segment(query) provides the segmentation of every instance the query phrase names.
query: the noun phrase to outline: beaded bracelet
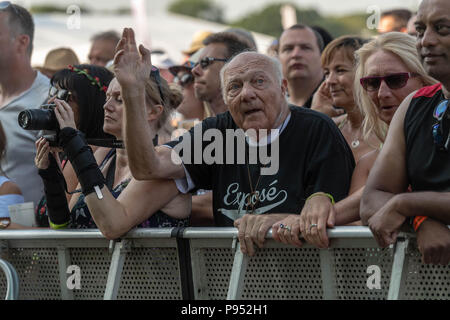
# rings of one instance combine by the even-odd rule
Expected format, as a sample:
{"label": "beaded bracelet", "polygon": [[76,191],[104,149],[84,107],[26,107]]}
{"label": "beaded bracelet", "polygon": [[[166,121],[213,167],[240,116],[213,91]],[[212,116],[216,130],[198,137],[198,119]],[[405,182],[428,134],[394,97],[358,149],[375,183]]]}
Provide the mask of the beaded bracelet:
{"label": "beaded bracelet", "polygon": [[317,192],[309,196],[306,200],[307,201],[316,196],[328,196],[326,197],[330,198],[332,204],[334,205],[335,203],[335,201],[332,195],[328,193],[321,192]]}

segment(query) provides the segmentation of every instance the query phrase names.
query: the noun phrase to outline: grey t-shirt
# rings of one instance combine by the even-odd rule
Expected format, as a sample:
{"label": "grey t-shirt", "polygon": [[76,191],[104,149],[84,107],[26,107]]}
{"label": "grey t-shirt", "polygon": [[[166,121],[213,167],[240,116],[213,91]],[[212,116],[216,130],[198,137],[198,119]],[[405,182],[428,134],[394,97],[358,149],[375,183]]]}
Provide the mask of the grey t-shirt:
{"label": "grey t-shirt", "polygon": [[22,192],[25,202],[33,201],[35,207],[44,193],[43,184],[36,167],[34,161],[36,151],[35,142],[38,137],[38,131],[31,131],[22,129],[19,125],[17,119],[20,112],[26,109],[34,109],[38,108],[46,101],[50,84],[49,79],[37,71],[37,75],[30,89],[22,93],[6,105],[0,109],[0,120],[3,126],[7,140],[6,154],[1,163],[1,167],[9,179],[10,179],[18,185]]}

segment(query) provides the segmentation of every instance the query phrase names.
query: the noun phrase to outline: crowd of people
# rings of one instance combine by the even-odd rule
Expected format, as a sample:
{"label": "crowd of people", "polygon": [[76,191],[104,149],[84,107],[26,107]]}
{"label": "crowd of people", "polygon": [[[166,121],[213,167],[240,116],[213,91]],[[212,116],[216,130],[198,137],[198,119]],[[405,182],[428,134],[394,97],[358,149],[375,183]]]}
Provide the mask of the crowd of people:
{"label": "crowd of people", "polygon": [[446,0],[423,0],[416,14],[403,10],[392,10],[381,15],[379,35],[369,39],[348,35],[333,40],[323,28],[296,24],[285,30],[266,53],[260,53],[250,31],[233,28],[216,33],[201,31],[195,35],[182,63],[174,64],[164,53],[137,45],[133,29],[125,28],[121,35],[110,30],[93,36],[87,64],[81,64],[71,48],[57,48],[48,53],[45,64],[37,69],[31,66],[34,29],[33,17],[23,7],[4,1],[0,9],[0,229],[27,228],[10,221],[7,206],[25,202],[34,202],[36,220],[40,228],[98,228],[108,240],[119,238],[133,228],[203,226],[236,227],[242,252],[251,256],[264,245],[266,234],[271,228],[274,240],[300,247],[303,241],[324,249],[330,245],[326,230],[341,225],[368,225],[381,248],[394,244],[401,229],[417,233],[417,245],[425,263],[447,265],[450,261],[450,154],[450,3]]}

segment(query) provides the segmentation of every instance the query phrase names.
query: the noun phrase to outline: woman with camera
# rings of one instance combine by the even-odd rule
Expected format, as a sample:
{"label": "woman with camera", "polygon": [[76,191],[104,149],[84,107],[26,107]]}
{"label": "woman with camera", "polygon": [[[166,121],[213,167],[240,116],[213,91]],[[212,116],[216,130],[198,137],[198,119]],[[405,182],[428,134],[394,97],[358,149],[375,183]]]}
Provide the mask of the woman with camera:
{"label": "woman with camera", "polygon": [[[104,119],[104,115],[103,106],[106,96],[107,87],[114,76],[108,69],[101,67],[90,65],[75,65],[59,71],[51,78],[50,83],[48,106],[54,107],[56,98],[63,101],[73,110],[74,116],[74,121],[77,128],[84,133],[87,139],[105,139],[112,140],[115,138],[102,130]],[[71,164],[63,158],[60,164],[65,183],[65,187],[68,192],[73,192],[78,184],[78,180]],[[36,209],[36,218],[38,226],[43,227],[49,227],[47,208],[47,199],[45,195],[39,202]],[[39,127],[38,130],[44,129],[57,128],[58,124],[56,118],[52,117],[54,123],[40,123],[44,128]],[[90,146],[95,150],[100,149],[109,150],[109,148],[100,148],[96,146]],[[67,201],[71,199],[72,193],[66,193]],[[97,161],[100,163],[101,159]]]}
{"label": "woman with camera", "polygon": [[[190,197],[185,195],[174,196],[178,193],[174,181],[138,181],[131,177],[126,149],[114,149],[106,154],[101,150],[97,151],[96,156],[102,154],[103,160],[98,168],[92,152],[76,128],[73,111],[65,101],[55,100],[55,112],[60,128],[60,142],[76,171],[80,182],[82,194],[71,199],[69,205],[63,201],[64,190],[60,185],[54,183],[49,192],[53,194],[53,199],[55,204],[49,212],[52,228],[98,228],[108,238],[117,238],[134,227],[179,227],[187,225],[187,218],[190,213]],[[167,123],[174,108],[175,97],[164,80],[155,75],[151,80],[150,77],[145,85],[147,112],[149,131],[158,133],[154,138],[154,143],[165,143],[170,137],[167,133]],[[121,87],[115,78],[110,84],[104,106],[105,114],[103,130],[121,140],[123,127],[123,102],[121,96]],[[47,141],[41,139],[36,142],[37,149],[36,162],[41,175],[50,177],[56,174],[57,166]],[[166,190],[163,197],[152,197],[152,191],[156,188]],[[107,214],[111,221],[102,220],[102,214]],[[133,211],[133,219],[126,219],[130,211]],[[52,182],[48,181],[45,186]]]}

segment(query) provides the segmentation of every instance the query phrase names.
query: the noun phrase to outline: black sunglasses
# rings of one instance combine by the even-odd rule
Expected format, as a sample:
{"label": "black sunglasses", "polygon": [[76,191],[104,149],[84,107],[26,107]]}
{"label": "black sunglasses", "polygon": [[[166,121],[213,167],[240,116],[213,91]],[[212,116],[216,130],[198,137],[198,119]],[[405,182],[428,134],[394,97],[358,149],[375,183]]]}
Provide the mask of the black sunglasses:
{"label": "black sunglasses", "polygon": [[210,65],[216,61],[225,62],[229,61],[228,60],[228,59],[219,58],[209,57],[204,57],[199,61],[194,64],[193,68],[195,68],[198,64],[203,69],[205,69]]}
{"label": "black sunglasses", "polygon": [[53,86],[51,86],[49,90],[48,97],[51,98],[55,97],[60,100],[64,100],[64,101],[68,102],[69,96],[73,94],[68,90],[64,89],[59,89]]}
{"label": "black sunglasses", "polygon": [[[449,125],[450,117],[449,100],[444,100],[438,104],[433,113],[433,117],[438,121],[432,126],[432,133],[434,142],[440,151],[448,150],[450,139],[450,134]],[[447,136],[445,140],[446,134]]]}
{"label": "black sunglasses", "polygon": [[360,81],[361,84],[364,89],[369,92],[378,91],[381,85],[381,82],[384,81],[389,88],[393,90],[403,88],[411,77],[418,76],[414,73],[397,73],[384,76],[370,76],[361,78]]}

